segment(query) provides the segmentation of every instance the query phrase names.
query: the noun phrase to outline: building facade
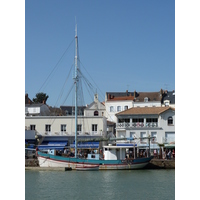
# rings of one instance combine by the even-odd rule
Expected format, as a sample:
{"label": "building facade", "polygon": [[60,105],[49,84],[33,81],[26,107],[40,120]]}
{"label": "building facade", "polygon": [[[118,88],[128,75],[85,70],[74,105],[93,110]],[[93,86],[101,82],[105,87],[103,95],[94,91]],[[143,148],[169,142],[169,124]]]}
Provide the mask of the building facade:
{"label": "building facade", "polygon": [[[74,136],[75,134],[75,117],[73,112],[67,115],[63,116],[53,116],[50,114],[44,115],[46,116],[41,116],[41,110],[36,109],[35,114],[27,115],[26,114],[25,121],[25,130],[35,130],[38,135],[47,136]],[[79,113],[78,117],[77,118],[77,134],[81,136],[106,136],[107,130],[107,121],[105,116],[104,115],[105,110],[105,106],[98,101],[98,95],[95,95],[94,102],[90,104],[87,108],[85,108],[83,112]],[[30,104],[31,108],[37,108],[39,107],[35,104]],[[73,107],[69,108],[67,107],[67,111],[71,109],[73,111]],[[44,104],[43,106],[48,106]]]}
{"label": "building facade", "polygon": [[136,143],[138,147],[144,147],[149,145],[148,140],[143,138],[150,136],[155,137],[155,139],[151,139],[150,145],[151,149],[160,149],[159,144],[167,144],[171,143],[175,144],[175,109],[170,107],[134,107],[130,109],[116,114],[117,119],[116,130],[116,137],[126,138],[127,137],[135,138],[139,138],[139,140],[125,140],[117,141],[118,144],[129,143]]}

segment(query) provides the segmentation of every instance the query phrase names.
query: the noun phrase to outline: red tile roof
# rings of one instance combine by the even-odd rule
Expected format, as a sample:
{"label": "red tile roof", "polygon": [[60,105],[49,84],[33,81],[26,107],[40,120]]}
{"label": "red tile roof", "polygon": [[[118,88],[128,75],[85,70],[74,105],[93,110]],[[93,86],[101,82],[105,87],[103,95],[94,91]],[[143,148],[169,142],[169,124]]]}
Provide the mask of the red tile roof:
{"label": "red tile roof", "polygon": [[175,110],[174,108],[170,107],[135,107],[131,108],[127,110],[117,113],[116,115],[133,115],[138,114],[136,115],[152,114],[160,114],[166,111],[172,109],[170,110]]}

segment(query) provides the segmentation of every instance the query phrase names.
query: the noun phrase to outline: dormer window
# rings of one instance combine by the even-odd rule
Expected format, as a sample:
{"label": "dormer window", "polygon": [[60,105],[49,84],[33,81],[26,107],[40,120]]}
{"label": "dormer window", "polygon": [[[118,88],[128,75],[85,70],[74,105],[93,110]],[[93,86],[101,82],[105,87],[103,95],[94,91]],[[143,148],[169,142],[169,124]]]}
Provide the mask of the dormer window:
{"label": "dormer window", "polygon": [[168,107],[170,103],[170,101],[169,100],[165,100],[164,103],[165,107]]}
{"label": "dormer window", "polygon": [[117,106],[117,111],[120,112],[121,110],[121,106]]}
{"label": "dormer window", "polygon": [[126,106],[128,105],[124,106],[124,110],[128,110],[128,106]]}
{"label": "dormer window", "polygon": [[144,100],[144,102],[148,102],[148,97],[145,97]]}
{"label": "dormer window", "polygon": [[110,106],[110,112],[114,112],[114,107],[112,106]]}

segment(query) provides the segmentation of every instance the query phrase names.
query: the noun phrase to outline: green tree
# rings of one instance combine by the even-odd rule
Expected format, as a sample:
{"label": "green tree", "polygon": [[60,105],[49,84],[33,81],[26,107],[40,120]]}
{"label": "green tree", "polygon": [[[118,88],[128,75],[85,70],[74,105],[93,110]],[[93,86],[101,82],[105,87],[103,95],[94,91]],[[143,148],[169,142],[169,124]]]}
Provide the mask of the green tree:
{"label": "green tree", "polygon": [[33,98],[33,102],[36,103],[45,103],[46,105],[46,102],[49,97],[49,96],[45,94],[47,93],[44,93],[40,92],[42,93],[37,93],[36,96],[36,98]]}

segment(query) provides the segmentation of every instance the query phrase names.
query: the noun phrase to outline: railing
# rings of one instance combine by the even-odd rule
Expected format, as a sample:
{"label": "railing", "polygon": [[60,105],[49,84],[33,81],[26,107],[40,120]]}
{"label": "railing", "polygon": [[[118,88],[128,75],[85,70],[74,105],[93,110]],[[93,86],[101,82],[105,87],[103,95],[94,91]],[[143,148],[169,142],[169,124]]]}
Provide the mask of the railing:
{"label": "railing", "polygon": [[124,122],[120,123],[117,123],[116,126],[118,128],[125,128],[132,127],[136,128],[151,127],[158,127],[158,122],[145,123],[141,122],[135,122],[131,123]]}

